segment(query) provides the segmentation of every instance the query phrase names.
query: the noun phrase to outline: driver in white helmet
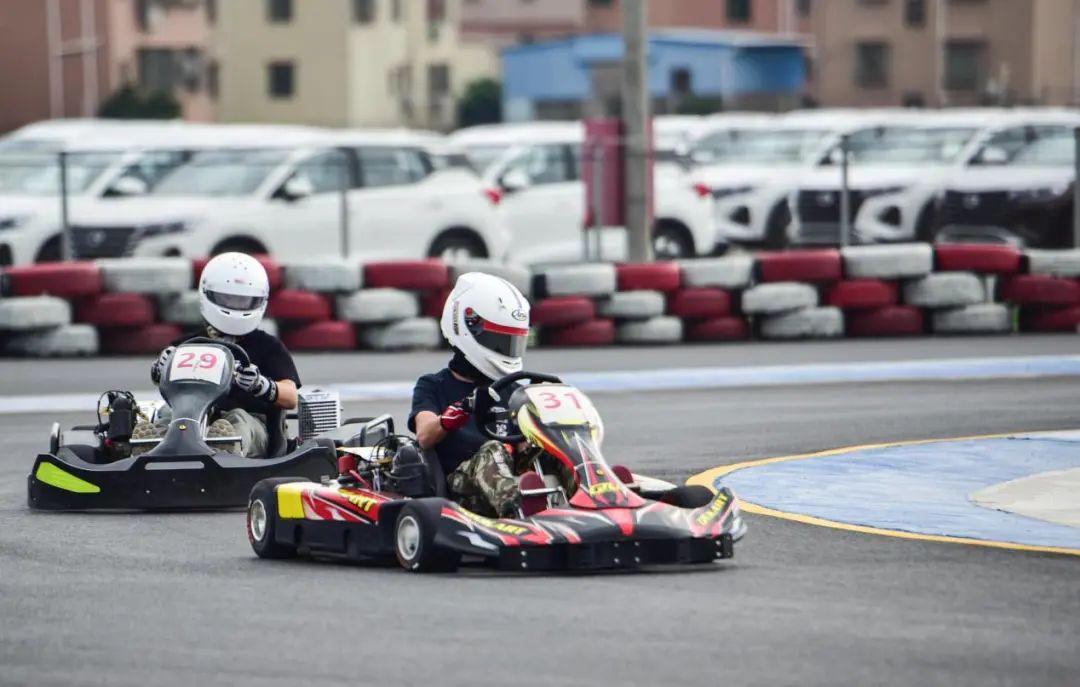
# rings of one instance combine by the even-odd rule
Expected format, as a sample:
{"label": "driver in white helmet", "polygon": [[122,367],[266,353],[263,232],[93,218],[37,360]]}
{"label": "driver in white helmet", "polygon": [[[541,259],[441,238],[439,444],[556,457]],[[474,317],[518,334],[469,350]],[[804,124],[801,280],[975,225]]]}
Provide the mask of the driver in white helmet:
{"label": "driver in white helmet", "polygon": [[529,332],[529,302],[517,288],[505,280],[488,274],[473,272],[460,276],[444,306],[441,322],[442,333],[455,352],[446,369],[420,377],[415,386],[408,426],[414,432],[422,449],[435,451],[446,476],[450,493],[472,511],[503,516],[515,516],[520,498],[513,456],[507,446],[484,437],[471,413],[473,394],[493,381],[520,370]]}
{"label": "driver in white helmet", "polygon": [[[237,368],[229,395],[217,403],[219,418],[211,427],[211,436],[241,436],[240,454],[250,457],[266,457],[269,441],[266,417],[274,407],[288,410],[296,407],[301,384],[295,364],[289,352],[278,338],[259,329],[266,310],[269,293],[269,281],[264,268],[255,258],[241,253],[223,253],[211,259],[202,272],[199,285],[200,311],[205,324],[201,330],[186,335],[162,351],[151,367],[151,379],[157,385],[176,347],[192,337],[201,336],[237,344],[249,355],[251,364]],[[150,427],[143,425],[136,427],[133,437],[162,436],[167,428],[169,418],[159,413],[157,424]]]}

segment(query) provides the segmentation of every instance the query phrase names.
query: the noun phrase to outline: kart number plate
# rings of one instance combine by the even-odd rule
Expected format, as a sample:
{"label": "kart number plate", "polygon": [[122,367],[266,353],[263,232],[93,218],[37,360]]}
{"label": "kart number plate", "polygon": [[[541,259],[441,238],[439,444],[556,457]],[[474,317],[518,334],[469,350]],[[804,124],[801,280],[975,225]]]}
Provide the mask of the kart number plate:
{"label": "kart number plate", "polygon": [[169,377],[170,381],[185,380],[200,380],[220,384],[224,378],[227,355],[220,348],[205,346],[183,346],[174,353],[171,363]]}
{"label": "kart number plate", "polygon": [[538,412],[540,421],[544,424],[557,425],[577,425],[595,423],[598,414],[588,397],[574,387],[562,385],[539,385],[525,388],[525,392]]}

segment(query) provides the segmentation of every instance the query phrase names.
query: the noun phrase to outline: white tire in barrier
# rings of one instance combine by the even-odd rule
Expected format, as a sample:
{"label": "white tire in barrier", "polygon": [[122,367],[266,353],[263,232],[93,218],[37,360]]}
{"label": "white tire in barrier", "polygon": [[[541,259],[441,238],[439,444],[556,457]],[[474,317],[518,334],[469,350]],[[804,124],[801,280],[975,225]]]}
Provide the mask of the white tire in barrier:
{"label": "white tire in barrier", "polygon": [[337,300],[337,309],[338,319],[355,323],[383,323],[415,317],[419,314],[420,308],[418,298],[414,293],[402,290],[389,288],[379,288],[375,289],[364,289],[351,294],[339,296]]}
{"label": "white tire in barrier", "polygon": [[1031,274],[1036,274],[1071,278],[1080,277],[1080,249],[1047,250],[1037,249],[1026,249],[1024,253],[1028,265],[1027,272]]}
{"label": "white tire in barrier", "polygon": [[361,340],[365,346],[377,350],[383,351],[409,349],[435,349],[441,345],[442,339],[438,322],[433,318],[414,317],[379,326],[373,326],[362,328],[361,333]]}
{"label": "white tire in barrier", "polygon": [[286,288],[326,293],[349,293],[359,290],[362,285],[362,271],[359,261],[352,261],[340,258],[319,259],[290,261],[284,264],[284,283]]}
{"label": "white tire in barrier", "polygon": [[850,279],[857,278],[896,279],[921,277],[933,272],[933,248],[928,244],[914,243],[909,244],[852,246],[841,249],[845,276]]}
{"label": "white tire in barrier", "polygon": [[523,266],[515,264],[505,264],[489,260],[473,259],[447,263],[450,271],[451,286],[463,274],[470,272],[480,272],[492,275],[504,279],[512,284],[528,296],[531,290],[531,272]]}
{"label": "white tire in barrier", "polygon": [[71,324],[9,336],[0,346],[5,354],[38,357],[90,356],[99,354],[99,339],[97,329],[89,324]]}
{"label": "white tire in barrier", "polygon": [[624,344],[668,344],[681,342],[683,335],[683,322],[679,318],[668,316],[658,316],[646,320],[625,322],[618,324],[616,332],[616,342]]}
{"label": "white tire in barrier", "polygon": [[751,314],[772,314],[812,307],[818,305],[818,292],[814,287],[807,284],[792,282],[776,282],[756,285],[742,293],[742,311]]}
{"label": "white tire in barrier", "polygon": [[616,292],[617,280],[615,265],[606,263],[596,263],[594,264],[583,264],[550,266],[537,271],[540,292],[536,296],[560,296],[565,295],[606,296]]}
{"label": "white tire in barrier", "polygon": [[641,290],[637,291],[618,292],[596,302],[597,316],[623,320],[641,320],[663,315],[666,307],[666,301],[664,295],[657,291]]}
{"label": "white tire in barrier", "polygon": [[0,330],[22,331],[55,327],[71,324],[72,312],[70,304],[66,300],[49,296],[33,296],[31,297],[13,297],[0,300]]}
{"label": "white tire in barrier", "polygon": [[835,338],[844,336],[844,318],[841,310],[836,307],[829,306],[825,307],[813,307],[765,317],[761,322],[761,336],[766,339],[782,339]]}
{"label": "white tire in barrier", "polygon": [[118,258],[100,259],[96,262],[100,267],[105,291],[150,294],[159,294],[180,293],[191,289],[193,276],[191,261],[185,258],[161,257],[163,258]]}
{"label": "white tire in barrier", "polygon": [[942,272],[930,274],[922,278],[905,282],[903,286],[903,303],[930,308],[944,308],[978,304],[986,301],[986,289],[982,279],[974,273],[960,272]]}
{"label": "white tire in barrier", "polygon": [[1011,312],[1007,305],[995,303],[980,304],[934,311],[932,315],[932,329],[934,333],[947,334],[965,334],[1010,333],[1013,328]]}
{"label": "white tire in barrier", "polygon": [[754,261],[751,255],[734,255],[717,258],[682,260],[678,262],[682,272],[683,286],[687,288],[696,287],[712,287],[737,290],[745,288],[751,283],[754,265]]}
{"label": "white tire in barrier", "polygon": [[186,326],[199,326],[203,321],[200,310],[200,297],[198,291],[186,291],[181,293],[164,295],[158,298],[160,321]]}
{"label": "white tire in barrier", "polygon": [[279,337],[279,327],[276,320],[269,318],[265,318],[259,323],[258,329],[267,333],[275,337]]}

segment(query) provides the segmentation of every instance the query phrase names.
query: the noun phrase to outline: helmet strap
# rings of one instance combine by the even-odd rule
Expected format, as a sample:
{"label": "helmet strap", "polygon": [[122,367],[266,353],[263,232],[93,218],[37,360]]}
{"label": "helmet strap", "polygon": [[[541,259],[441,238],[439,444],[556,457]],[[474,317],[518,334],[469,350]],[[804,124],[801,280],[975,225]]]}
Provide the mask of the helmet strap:
{"label": "helmet strap", "polygon": [[479,385],[484,386],[490,384],[491,380],[482,372],[471,363],[461,351],[455,348],[453,356],[448,365],[449,369],[458,374],[475,382]]}

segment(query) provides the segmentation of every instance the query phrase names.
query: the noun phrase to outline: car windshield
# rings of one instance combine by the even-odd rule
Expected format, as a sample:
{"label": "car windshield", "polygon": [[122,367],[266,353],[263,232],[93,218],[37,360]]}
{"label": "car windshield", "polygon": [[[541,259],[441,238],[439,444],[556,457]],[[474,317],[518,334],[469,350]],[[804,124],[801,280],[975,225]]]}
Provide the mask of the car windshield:
{"label": "car windshield", "polygon": [[820,144],[827,132],[816,129],[792,129],[768,130],[756,129],[732,129],[716,132],[702,138],[694,144],[691,153],[696,162],[710,164],[756,163],[795,164],[804,161]]}
{"label": "car windshield", "polygon": [[[31,195],[59,195],[61,184],[58,152],[23,150],[15,146],[0,146],[0,193]],[[106,170],[120,159],[120,153],[68,153],[66,165],[66,183],[69,195],[85,193]]]}
{"label": "car windshield", "polygon": [[967,127],[894,127],[877,130],[875,136],[859,145],[852,145],[849,162],[870,164],[919,163],[942,164],[955,161],[976,133],[978,129]]}
{"label": "car windshield", "polygon": [[1073,135],[1059,135],[1041,139],[1020,150],[1008,164],[1018,166],[1071,166],[1075,164],[1076,144]]}
{"label": "car windshield", "polygon": [[252,194],[273,171],[289,157],[289,150],[224,150],[197,153],[187,162],[166,175],[152,191],[152,195],[178,196],[182,195],[201,196],[243,196]]}
{"label": "car windshield", "polygon": [[511,145],[470,145],[465,150],[465,155],[474,169],[482,173],[498,160],[510,149]]}

